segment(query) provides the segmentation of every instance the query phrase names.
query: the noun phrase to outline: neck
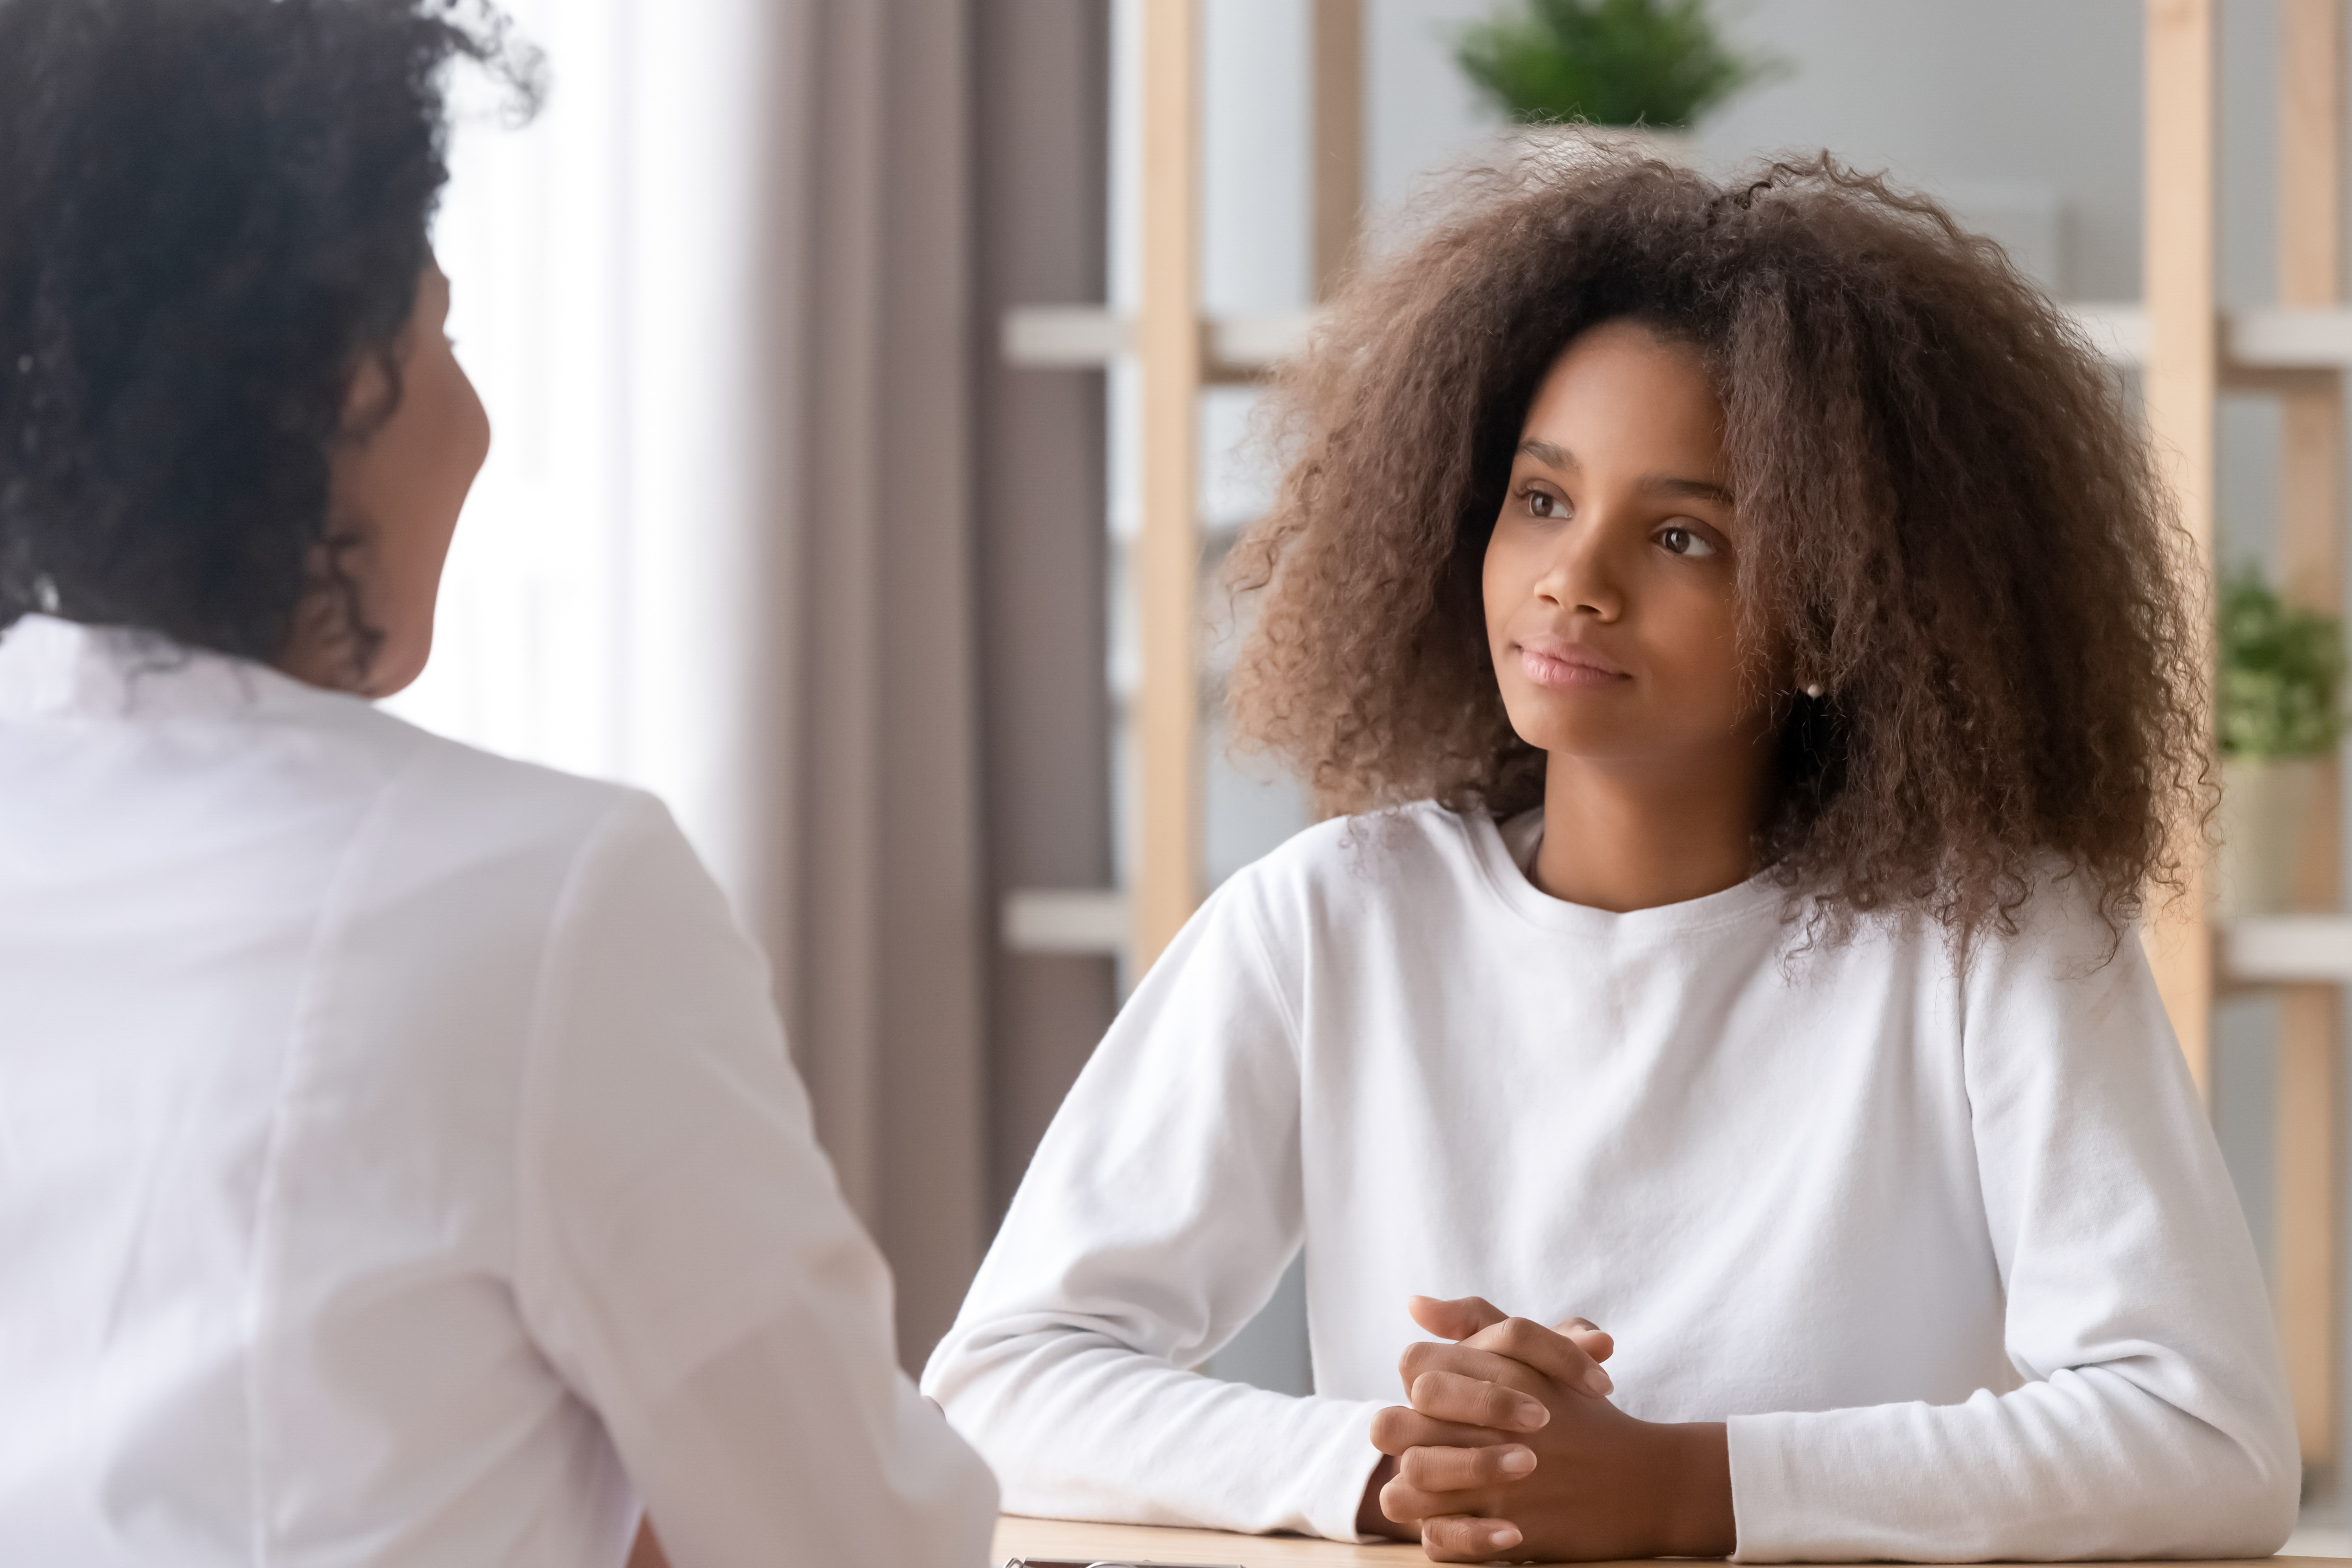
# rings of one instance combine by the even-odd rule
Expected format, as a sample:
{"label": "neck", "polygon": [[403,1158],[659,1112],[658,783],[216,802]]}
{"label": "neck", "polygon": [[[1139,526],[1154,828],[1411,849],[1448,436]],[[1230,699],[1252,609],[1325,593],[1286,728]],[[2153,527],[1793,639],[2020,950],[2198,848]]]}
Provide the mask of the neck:
{"label": "neck", "polygon": [[1544,834],[1532,874],[1538,886],[1550,897],[1617,913],[1686,901],[1734,887],[1756,873],[1754,841],[1768,783],[1760,752],[1741,768],[1691,762],[1674,768],[1631,768],[1553,752],[1546,763]]}
{"label": "neck", "polygon": [[354,626],[355,609],[343,596],[315,589],[298,605],[285,647],[271,663],[278,671],[316,688],[373,698],[387,694],[372,678],[379,663],[371,657],[377,649],[368,646],[370,638]]}

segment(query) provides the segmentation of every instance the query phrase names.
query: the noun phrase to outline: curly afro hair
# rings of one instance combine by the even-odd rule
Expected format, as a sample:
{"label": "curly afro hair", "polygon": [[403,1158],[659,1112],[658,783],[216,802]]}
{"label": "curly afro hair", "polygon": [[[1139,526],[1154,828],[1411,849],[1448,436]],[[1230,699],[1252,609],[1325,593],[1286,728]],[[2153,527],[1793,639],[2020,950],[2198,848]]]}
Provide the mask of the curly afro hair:
{"label": "curly afro hair", "polygon": [[343,427],[346,391],[365,355],[395,373],[391,349],[412,308],[445,167],[444,67],[462,57],[505,79],[525,113],[537,103],[536,58],[509,53],[499,14],[455,0],[0,0],[0,626],[38,609],[80,621],[141,627],[181,643],[267,661],[284,650],[298,604],[324,588],[356,622],[356,605],[337,563],[365,520],[329,517],[329,466],[339,443],[364,435]]}
{"label": "curly afro hair", "polygon": [[2055,868],[2079,877],[2118,933],[2152,887],[2181,888],[2180,848],[2210,812],[2200,628],[2186,545],[2114,378],[2062,311],[1933,204],[1822,158],[1772,163],[1722,184],[1685,169],[1601,151],[1474,177],[1422,239],[1352,283],[1307,352],[1274,385],[1273,431],[1288,467],[1275,506],[1228,557],[1227,578],[1257,612],[1229,690],[1236,736],[1298,765],[1328,812],[1355,812],[1422,797],[1506,816],[1541,802],[1544,757],[1513,732],[1490,662],[1480,572],[1531,395],[1567,342],[1595,323],[1632,318],[1698,351],[1716,383],[1743,543],[1737,576],[1748,674],[1764,682],[1774,661],[1830,692],[1822,703],[1782,696],[1776,797],[1758,827],[1757,859],[1809,908],[1812,933],[1834,941],[1874,911],[1927,913],[1961,942],[1988,926],[2007,930],[2037,879]]}

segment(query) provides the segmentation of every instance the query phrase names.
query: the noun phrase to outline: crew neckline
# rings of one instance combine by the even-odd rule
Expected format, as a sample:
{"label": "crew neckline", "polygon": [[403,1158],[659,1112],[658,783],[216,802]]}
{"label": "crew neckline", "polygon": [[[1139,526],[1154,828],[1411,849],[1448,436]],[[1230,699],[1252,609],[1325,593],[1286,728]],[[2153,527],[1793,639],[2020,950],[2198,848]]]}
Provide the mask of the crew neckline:
{"label": "crew neckline", "polygon": [[1635,910],[1612,911],[1558,899],[1545,892],[1533,879],[1532,866],[1542,839],[1543,812],[1539,805],[1499,823],[1489,814],[1473,811],[1459,816],[1473,855],[1490,888],[1517,916],[1559,931],[1622,939],[1681,934],[1750,922],[1760,916],[1780,921],[1782,889],[1762,872],[1731,887],[1695,899]]}

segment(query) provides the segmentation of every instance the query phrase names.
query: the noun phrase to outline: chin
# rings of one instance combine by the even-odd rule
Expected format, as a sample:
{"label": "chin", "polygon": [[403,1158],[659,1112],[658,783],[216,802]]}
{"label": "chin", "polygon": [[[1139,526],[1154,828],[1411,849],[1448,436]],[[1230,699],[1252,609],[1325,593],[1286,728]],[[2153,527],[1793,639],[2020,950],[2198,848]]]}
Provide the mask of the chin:
{"label": "chin", "polygon": [[423,672],[429,659],[431,639],[429,632],[421,639],[413,641],[387,637],[369,668],[360,694],[372,700],[387,699],[408,688]]}
{"label": "chin", "polygon": [[1591,712],[1587,693],[1530,693],[1515,701],[1507,698],[1506,708],[1514,731],[1528,744],[1545,752],[1612,758],[1640,748],[1637,736],[1628,734],[1622,715],[1601,715]]}

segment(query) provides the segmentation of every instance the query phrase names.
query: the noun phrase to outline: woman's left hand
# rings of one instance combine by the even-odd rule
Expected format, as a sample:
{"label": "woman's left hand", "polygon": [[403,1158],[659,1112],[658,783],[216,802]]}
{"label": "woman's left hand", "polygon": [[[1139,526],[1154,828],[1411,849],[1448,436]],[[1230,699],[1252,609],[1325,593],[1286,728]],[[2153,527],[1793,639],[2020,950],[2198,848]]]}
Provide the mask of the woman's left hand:
{"label": "woman's left hand", "polygon": [[1396,1459],[1396,1473],[1380,1491],[1380,1508],[1391,1521],[1416,1527],[1432,1560],[1471,1562],[1511,1557],[1558,1560],[1727,1554],[1736,1545],[1724,1429],[1720,1424],[1670,1425],[1638,1421],[1607,1401],[1611,1384],[1597,1363],[1613,1348],[1607,1335],[1580,1318],[1554,1329],[1505,1315],[1480,1300],[1442,1302],[1416,1297],[1411,1306],[1417,1322],[1457,1343],[1418,1342],[1399,1363],[1412,1405],[1381,1411],[1372,1427],[1375,1446]]}

